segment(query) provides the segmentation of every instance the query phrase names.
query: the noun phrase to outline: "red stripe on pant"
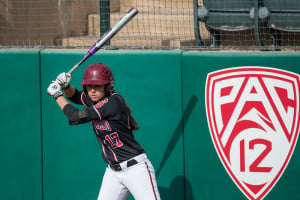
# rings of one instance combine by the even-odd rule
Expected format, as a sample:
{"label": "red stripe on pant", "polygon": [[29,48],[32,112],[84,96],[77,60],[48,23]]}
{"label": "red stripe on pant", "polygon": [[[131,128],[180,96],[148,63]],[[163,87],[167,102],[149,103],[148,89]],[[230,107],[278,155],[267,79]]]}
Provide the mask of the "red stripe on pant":
{"label": "red stripe on pant", "polygon": [[156,194],[153,183],[151,174],[147,163],[146,161],[145,164],[146,165],[149,176],[151,183],[153,192],[155,199],[156,200],[157,200]]}

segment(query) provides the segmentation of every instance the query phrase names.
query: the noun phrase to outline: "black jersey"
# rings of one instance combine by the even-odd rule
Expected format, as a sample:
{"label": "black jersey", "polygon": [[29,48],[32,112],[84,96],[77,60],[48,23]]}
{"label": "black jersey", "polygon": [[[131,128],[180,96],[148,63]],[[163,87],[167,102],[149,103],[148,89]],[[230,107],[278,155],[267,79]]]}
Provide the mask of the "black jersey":
{"label": "black jersey", "polygon": [[94,131],[96,134],[99,144],[101,145],[103,158],[105,162],[111,165],[122,162],[138,155],[145,152],[144,150],[135,139],[131,127],[130,129],[129,120],[128,108],[124,99],[121,95],[115,93],[103,99],[95,104],[84,92],[76,91],[76,95],[69,99],[75,103],[84,105],[88,108],[89,118],[91,119]]}

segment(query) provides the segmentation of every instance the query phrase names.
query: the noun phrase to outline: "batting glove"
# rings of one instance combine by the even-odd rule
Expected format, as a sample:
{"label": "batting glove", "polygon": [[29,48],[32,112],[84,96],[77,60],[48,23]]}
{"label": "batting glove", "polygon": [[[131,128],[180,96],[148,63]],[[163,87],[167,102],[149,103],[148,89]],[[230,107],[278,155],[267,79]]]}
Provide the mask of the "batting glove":
{"label": "batting glove", "polygon": [[55,100],[59,97],[63,95],[63,93],[62,93],[60,84],[55,81],[52,81],[47,90],[48,95],[52,96]]}
{"label": "batting glove", "polygon": [[58,82],[59,84],[63,90],[65,90],[69,88],[70,87],[71,75],[71,74],[63,72],[64,73],[60,73],[57,77],[56,80],[57,84]]}

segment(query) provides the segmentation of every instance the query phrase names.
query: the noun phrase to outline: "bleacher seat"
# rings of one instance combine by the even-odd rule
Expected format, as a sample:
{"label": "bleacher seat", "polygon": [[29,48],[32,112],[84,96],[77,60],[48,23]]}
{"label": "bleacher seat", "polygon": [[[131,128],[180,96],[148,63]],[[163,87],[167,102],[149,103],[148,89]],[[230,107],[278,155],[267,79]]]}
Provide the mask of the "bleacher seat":
{"label": "bleacher seat", "polygon": [[[253,29],[253,30],[258,31],[258,25],[256,26],[254,13],[255,6],[254,1],[258,0],[203,0],[203,6],[198,6],[197,11],[197,15],[198,19],[197,20],[205,22],[205,24],[211,36],[211,40],[210,45],[211,47],[215,47],[219,46],[221,42],[220,31],[241,31]],[[194,6],[198,4],[198,0],[194,0]],[[255,37],[259,37],[260,34],[255,34]],[[194,28],[198,31],[199,26]],[[261,40],[259,38],[255,41]]]}
{"label": "bleacher seat", "polygon": [[262,9],[264,13],[268,13],[268,16],[262,18],[266,18],[266,23],[269,29],[270,29],[271,37],[271,41],[272,45],[274,48],[278,48],[281,44],[281,37],[283,32],[300,32],[300,0],[261,0],[262,2],[262,6],[264,6],[260,8],[260,12]]}

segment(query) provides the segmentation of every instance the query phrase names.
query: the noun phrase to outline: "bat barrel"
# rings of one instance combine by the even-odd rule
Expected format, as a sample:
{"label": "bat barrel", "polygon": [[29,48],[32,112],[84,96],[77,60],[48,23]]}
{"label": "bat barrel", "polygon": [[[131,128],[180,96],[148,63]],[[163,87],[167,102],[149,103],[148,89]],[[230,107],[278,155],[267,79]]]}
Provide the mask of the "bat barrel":
{"label": "bat barrel", "polygon": [[81,60],[75,65],[70,69],[68,73],[70,74],[74,71],[88,58],[94,54],[102,47],[124,26],[139,12],[135,7],[132,7],[123,17],[119,19],[119,21],[110,28],[96,43],[92,46]]}
{"label": "bat barrel", "polygon": [[109,40],[124,26],[139,12],[135,7],[132,7],[122,18],[107,31],[100,39],[96,42],[95,47],[99,49],[100,48]]}

